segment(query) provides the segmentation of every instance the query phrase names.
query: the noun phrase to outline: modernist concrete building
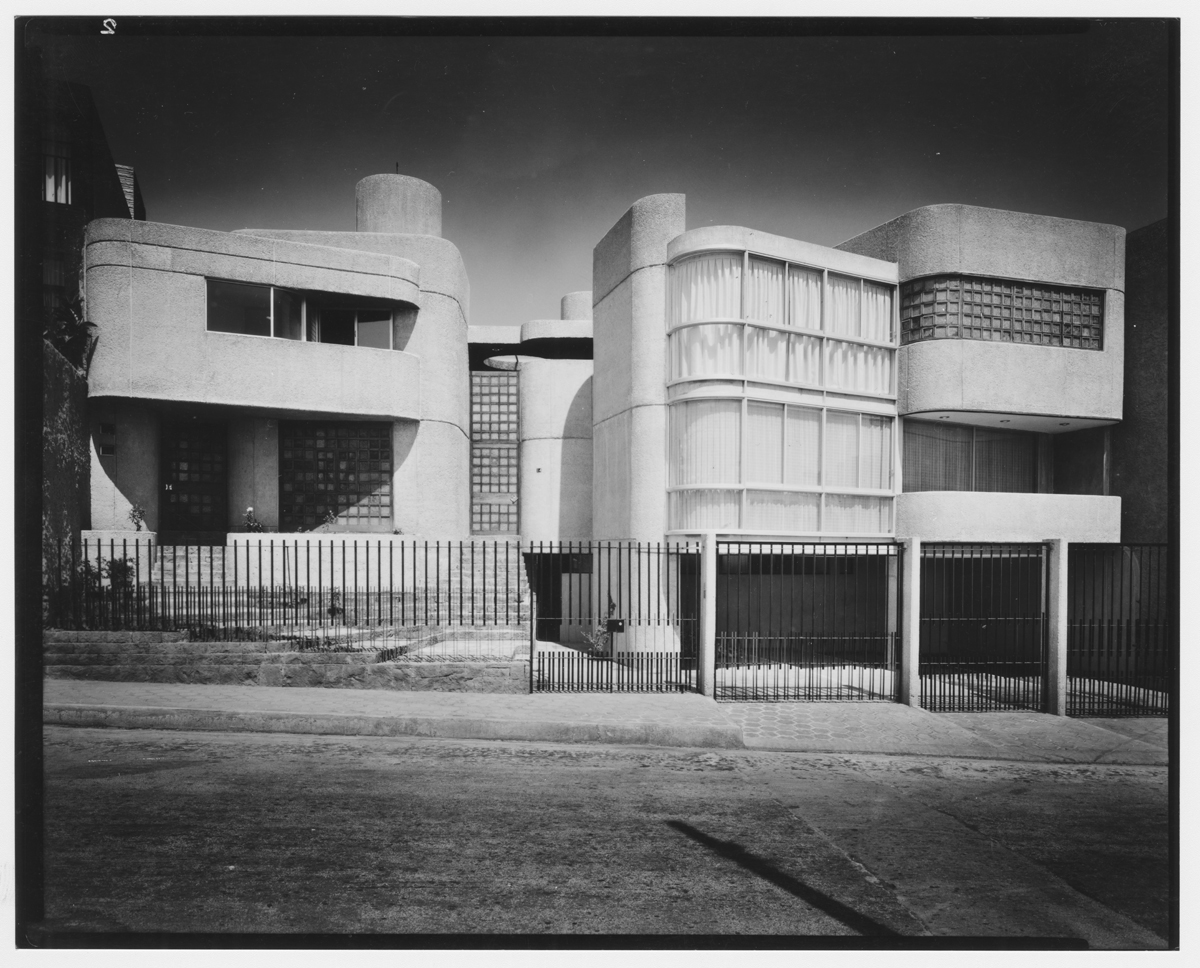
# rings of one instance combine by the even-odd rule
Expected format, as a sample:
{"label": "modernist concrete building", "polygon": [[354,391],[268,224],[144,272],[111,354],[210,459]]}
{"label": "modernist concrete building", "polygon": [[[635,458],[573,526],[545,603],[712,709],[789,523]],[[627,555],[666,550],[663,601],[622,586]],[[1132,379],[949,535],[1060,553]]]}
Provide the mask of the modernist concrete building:
{"label": "modernist concrete building", "polygon": [[131,505],[141,505],[152,532],[220,536],[240,530],[247,506],[269,530],[398,533],[435,538],[506,534],[536,541],[661,540],[713,532],[720,535],[994,541],[1031,540],[1118,541],[1122,500],[1113,493],[1110,428],[1123,418],[1125,233],[1120,227],[958,205],[921,208],[831,248],[739,227],[687,228],[683,195],[657,195],[638,200],[594,248],[592,291],[565,295],[557,318],[504,327],[468,327],[468,282],[459,251],[441,236],[441,198],[434,186],[407,176],[378,174],[358,183],[356,232],[246,230],[228,233],[105,218],[88,225],[83,270],[89,313],[101,330],[90,382],[93,441],[92,529],[127,530]]}

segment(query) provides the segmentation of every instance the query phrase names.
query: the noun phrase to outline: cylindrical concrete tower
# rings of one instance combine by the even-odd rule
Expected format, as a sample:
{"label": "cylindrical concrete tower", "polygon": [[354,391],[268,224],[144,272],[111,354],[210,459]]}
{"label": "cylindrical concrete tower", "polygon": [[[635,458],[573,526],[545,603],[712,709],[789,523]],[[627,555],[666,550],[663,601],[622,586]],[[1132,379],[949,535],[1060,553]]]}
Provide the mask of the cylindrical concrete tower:
{"label": "cylindrical concrete tower", "polygon": [[425,181],[409,176],[394,174],[379,174],[363,178],[356,184],[356,230],[362,233],[384,233],[442,237],[442,198],[438,189]]}
{"label": "cylindrical concrete tower", "polygon": [[561,298],[560,319],[565,321],[586,320],[592,320],[592,293],[591,290],[568,293]]}

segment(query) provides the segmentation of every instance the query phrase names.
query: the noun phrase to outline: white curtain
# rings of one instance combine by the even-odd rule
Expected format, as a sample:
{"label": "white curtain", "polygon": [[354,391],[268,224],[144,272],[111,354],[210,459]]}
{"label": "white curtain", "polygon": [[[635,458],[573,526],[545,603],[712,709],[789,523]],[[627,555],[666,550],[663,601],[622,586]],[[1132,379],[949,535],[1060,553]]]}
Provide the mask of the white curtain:
{"label": "white curtain", "polygon": [[757,320],[783,326],[783,278],[784,264],[752,257],[749,262],[746,290],[745,319]]}
{"label": "white curtain", "polygon": [[741,326],[732,324],[706,324],[677,330],[670,334],[669,356],[671,361],[671,380],[708,376],[741,376],[743,363]]}
{"label": "white curtain", "polygon": [[798,531],[815,532],[818,527],[818,514],[820,495],[813,493],[800,493],[761,491],[748,491],[746,497],[746,515],[745,528],[766,531]]}
{"label": "white curtain", "polygon": [[817,485],[819,481],[820,453],[820,410],[788,406],[787,413],[787,437],[785,483],[793,485]]}
{"label": "white curtain", "polygon": [[859,338],[862,334],[860,323],[860,283],[858,279],[840,276],[830,273],[828,277],[828,296],[829,302],[827,318],[828,332],[833,335],[843,335]]}
{"label": "white curtain", "polygon": [[747,483],[783,483],[784,405],[755,402],[747,402],[746,450],[746,473],[744,479]]}
{"label": "white curtain", "polygon": [[866,488],[889,488],[891,484],[892,446],[892,418],[863,415],[861,426],[862,470],[863,478],[859,486]]}
{"label": "white curtain", "polygon": [[670,434],[671,438],[670,483],[674,485],[707,484],[735,484],[739,482],[740,453],[740,425],[741,403],[736,400],[704,400],[671,404]]}
{"label": "white curtain", "polygon": [[872,534],[890,531],[892,498],[850,495],[826,494],[825,499],[825,511],[822,529],[825,533]]}
{"label": "white curtain", "polygon": [[892,287],[864,281],[862,324],[862,338],[882,342],[892,342],[892,305],[893,291]]}
{"label": "white curtain", "polygon": [[788,334],[780,331],[763,329],[747,325],[745,332],[747,343],[747,378],[786,382],[788,378]]}
{"label": "white curtain", "polygon": [[821,339],[792,333],[789,340],[790,368],[790,382],[817,386],[821,385]]}
{"label": "white curtain", "polygon": [[740,527],[740,492],[719,490],[695,490],[674,492],[669,495],[669,527],[673,529],[704,530],[732,530]]}
{"label": "white curtain", "polygon": [[851,392],[890,394],[892,390],[893,349],[827,339],[826,372],[826,386]]}
{"label": "white curtain", "polygon": [[793,266],[788,270],[789,304],[789,325],[816,330],[821,329],[821,272]]}
{"label": "white curtain", "polygon": [[740,319],[740,289],[742,258],[740,254],[717,253],[699,256],[674,265],[671,270],[671,287],[672,301],[671,326],[685,322],[724,318]]}
{"label": "white curtain", "polygon": [[830,487],[859,487],[858,476],[858,414],[826,411],[826,425],[824,473],[823,483]]}

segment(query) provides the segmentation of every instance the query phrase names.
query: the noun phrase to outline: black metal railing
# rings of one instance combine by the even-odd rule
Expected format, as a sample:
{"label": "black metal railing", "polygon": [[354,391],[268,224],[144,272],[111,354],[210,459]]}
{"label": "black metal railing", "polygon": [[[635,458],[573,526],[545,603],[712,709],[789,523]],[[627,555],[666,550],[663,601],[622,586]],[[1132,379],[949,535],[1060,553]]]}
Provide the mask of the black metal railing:
{"label": "black metal railing", "polygon": [[699,550],[696,545],[617,542],[530,544],[524,550],[533,600],[531,690],[537,692],[667,692],[694,689],[698,648],[700,583]]}
{"label": "black metal railing", "polygon": [[892,542],[717,542],[715,695],[718,700],[765,701],[895,701],[898,695],[900,592],[902,547]]}
{"label": "black metal railing", "polygon": [[290,640],[302,651],[387,649],[394,656],[426,657],[441,653],[433,647],[441,643],[458,654],[476,651],[482,659],[491,657],[488,635],[458,635],[449,643],[444,629],[496,630],[524,627],[529,619],[528,587],[519,543],[500,540],[451,542],[352,538],[289,540],[267,537],[231,540],[227,545],[164,546],[147,539],[83,539],[76,551],[64,542],[58,574],[48,591],[49,626],[65,629],[185,631],[198,640]]}
{"label": "black metal railing", "polygon": [[1069,547],[1068,580],[1067,713],[1073,716],[1166,716],[1169,711],[1169,699],[1176,663],[1176,649],[1172,634],[1175,593],[1173,561],[1168,544],[1076,544]]}
{"label": "black metal railing", "polygon": [[921,545],[919,674],[921,706],[931,711],[964,712],[1026,709],[1040,711],[1044,709],[1047,654],[1048,549],[1043,544],[945,544]]}

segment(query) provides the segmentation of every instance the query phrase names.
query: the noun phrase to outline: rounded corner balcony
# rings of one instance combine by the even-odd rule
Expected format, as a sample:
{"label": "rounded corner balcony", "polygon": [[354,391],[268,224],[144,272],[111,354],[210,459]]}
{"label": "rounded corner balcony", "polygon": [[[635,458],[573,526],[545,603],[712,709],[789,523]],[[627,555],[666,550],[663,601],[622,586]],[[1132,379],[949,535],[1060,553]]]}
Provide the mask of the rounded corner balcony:
{"label": "rounded corner balcony", "polygon": [[420,419],[420,358],[397,349],[419,312],[418,265],[391,256],[177,226],[104,220],[89,224],[85,241],[85,291],[89,318],[96,324],[99,338],[89,377],[90,395],[250,407],[282,411]]}
{"label": "rounded corner balcony", "polygon": [[876,536],[891,534],[896,477],[896,266],[887,262],[741,228],[711,227],[682,234],[670,244],[667,314],[669,438],[668,529],[674,533],[713,529],[728,533]]}

